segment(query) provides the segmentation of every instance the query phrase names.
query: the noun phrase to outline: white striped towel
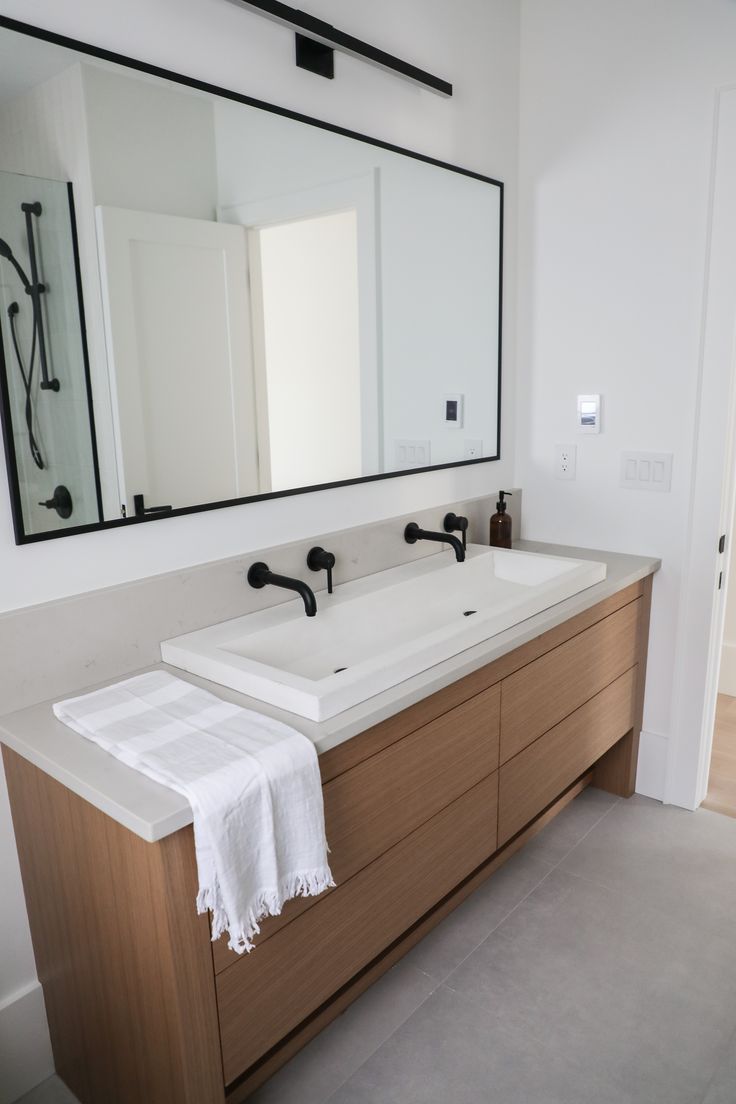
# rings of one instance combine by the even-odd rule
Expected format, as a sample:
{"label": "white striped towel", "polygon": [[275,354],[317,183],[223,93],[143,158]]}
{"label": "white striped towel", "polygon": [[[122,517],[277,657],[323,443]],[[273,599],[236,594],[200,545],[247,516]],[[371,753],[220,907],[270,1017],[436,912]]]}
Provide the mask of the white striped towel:
{"label": "white striped towel", "polygon": [[335,884],[328,865],[320,775],[315,748],[310,740],[287,725],[225,701],[164,671],[153,671],[88,694],[55,704],[54,712],[60,720],[132,768],[184,795],[191,804],[199,882],[197,912],[212,911],[212,941],[228,930],[230,948],[238,953],[251,950],[262,918],[280,913],[284,902],[295,896],[316,896]]}

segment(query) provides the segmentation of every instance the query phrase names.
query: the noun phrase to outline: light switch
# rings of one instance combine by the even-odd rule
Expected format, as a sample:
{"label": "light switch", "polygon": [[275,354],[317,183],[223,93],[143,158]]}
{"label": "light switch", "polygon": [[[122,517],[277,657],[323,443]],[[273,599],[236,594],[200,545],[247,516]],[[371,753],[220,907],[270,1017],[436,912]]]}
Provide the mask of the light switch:
{"label": "light switch", "polygon": [[673,453],[623,452],[621,456],[621,469],[620,486],[632,489],[667,493],[671,490],[671,485]]}

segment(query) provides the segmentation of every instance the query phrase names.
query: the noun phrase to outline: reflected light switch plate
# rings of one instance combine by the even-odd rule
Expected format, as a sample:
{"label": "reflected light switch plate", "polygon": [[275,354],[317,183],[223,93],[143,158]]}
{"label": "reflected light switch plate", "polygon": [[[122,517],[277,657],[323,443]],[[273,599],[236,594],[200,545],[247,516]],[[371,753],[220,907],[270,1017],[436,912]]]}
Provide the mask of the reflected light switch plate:
{"label": "reflected light switch plate", "polygon": [[395,439],[394,444],[394,471],[407,470],[429,466],[431,462],[431,440],[401,439]]}

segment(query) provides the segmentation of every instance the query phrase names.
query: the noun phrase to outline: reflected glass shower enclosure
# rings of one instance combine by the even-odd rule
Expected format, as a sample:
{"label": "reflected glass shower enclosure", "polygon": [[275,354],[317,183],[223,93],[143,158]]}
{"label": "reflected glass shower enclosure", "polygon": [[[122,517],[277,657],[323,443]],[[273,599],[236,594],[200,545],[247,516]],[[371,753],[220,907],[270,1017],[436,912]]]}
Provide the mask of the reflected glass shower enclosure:
{"label": "reflected glass shower enclosure", "polygon": [[12,504],[16,539],[19,543],[65,529],[94,524],[103,518],[77,247],[72,186],[66,182],[0,171],[0,399],[6,460],[15,492]]}

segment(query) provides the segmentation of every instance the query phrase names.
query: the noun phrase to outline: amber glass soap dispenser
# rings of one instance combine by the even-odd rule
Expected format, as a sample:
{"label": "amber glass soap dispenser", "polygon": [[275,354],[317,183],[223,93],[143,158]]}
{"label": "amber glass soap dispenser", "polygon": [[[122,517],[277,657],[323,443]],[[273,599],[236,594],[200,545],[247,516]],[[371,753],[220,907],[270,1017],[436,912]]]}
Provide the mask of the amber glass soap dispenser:
{"label": "amber glass soap dispenser", "polygon": [[498,511],[490,518],[490,545],[510,549],[512,544],[512,519],[507,513],[507,504],[504,497],[512,493],[501,490],[499,494],[499,499],[496,505]]}

